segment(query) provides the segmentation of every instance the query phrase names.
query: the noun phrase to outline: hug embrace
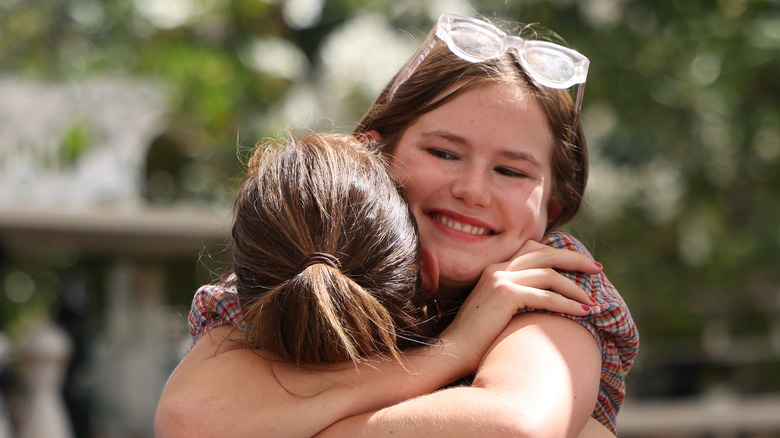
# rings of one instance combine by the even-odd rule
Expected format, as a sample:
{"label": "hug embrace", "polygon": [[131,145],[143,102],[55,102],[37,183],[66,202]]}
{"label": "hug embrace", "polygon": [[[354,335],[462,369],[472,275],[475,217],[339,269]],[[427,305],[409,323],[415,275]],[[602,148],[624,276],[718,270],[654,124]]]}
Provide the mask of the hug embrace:
{"label": "hug embrace", "polygon": [[200,287],[194,298],[189,321],[194,343],[165,386],[154,423],[158,437],[201,436],[426,436],[520,436],[537,437],[614,436],[626,378],[638,350],[638,334],[627,306],[584,246],[561,228],[577,214],[584,195],[588,174],[587,149],[579,117],[589,62],[584,55],[555,43],[536,40],[529,26],[518,36],[508,35],[487,21],[444,13],[414,55],[387,85],[351,134],[294,135],[256,148],[234,206],[233,267],[217,284]]}

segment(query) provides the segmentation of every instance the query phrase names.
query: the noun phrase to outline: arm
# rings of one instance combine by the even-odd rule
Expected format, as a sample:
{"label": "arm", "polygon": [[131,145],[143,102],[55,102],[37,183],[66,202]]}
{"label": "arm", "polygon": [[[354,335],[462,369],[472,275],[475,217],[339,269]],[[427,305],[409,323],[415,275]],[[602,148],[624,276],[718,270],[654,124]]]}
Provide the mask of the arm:
{"label": "arm", "polygon": [[[273,423],[279,424],[275,432],[285,436],[310,436],[339,419],[401,401],[411,396],[431,391],[473,371],[477,364],[468,362],[454,344],[420,348],[406,356],[406,371],[396,361],[379,359],[366,365],[337,364],[330,368],[316,371],[298,369],[287,364],[274,363],[230,340],[232,330],[228,325],[210,330],[194,347],[179,365],[167,383],[158,406],[155,421],[156,437],[177,437],[220,436],[229,431],[230,435],[247,436],[266,431],[270,437]],[[302,397],[285,397],[279,386],[284,381],[286,389],[295,394],[307,394]],[[273,365],[275,374],[268,373]]]}
{"label": "arm", "polygon": [[[507,283],[500,275],[496,277],[502,285],[478,288],[472,292],[454,321],[442,335],[440,345],[408,352],[406,366],[411,375],[395,362],[380,360],[360,367],[344,366],[316,371],[300,371],[302,378],[318,377],[327,383],[320,394],[285,410],[288,416],[296,415],[296,427],[305,423],[307,437],[340,419],[370,411],[431,391],[475,370],[484,353],[518,310],[528,306],[571,314],[586,314],[580,303],[590,302],[583,291],[552,270],[549,266],[586,271],[595,269],[589,260],[570,251],[551,253],[563,256],[564,261],[550,265],[549,251],[540,259],[533,259],[525,265],[541,269],[529,269],[530,277],[523,279],[509,279],[535,286],[530,288],[505,287]],[[268,409],[265,394],[278,387],[279,381],[257,378],[268,375],[268,363],[254,352],[231,346],[226,337],[232,329],[219,326],[198,342],[169,379],[158,407],[155,425],[158,436],[201,436],[229,432],[233,434],[256,432],[269,421],[261,414],[280,407],[275,403]],[[562,295],[551,293],[546,289],[560,291]],[[212,309],[201,309],[211,316]]]}
{"label": "arm", "polygon": [[346,419],[326,430],[321,436],[478,436],[546,436],[553,437],[576,436],[588,420],[595,404],[600,375],[601,356],[595,341],[589,332],[576,322],[557,316],[538,314],[524,314],[515,317],[493,346],[480,367],[473,386],[448,389],[424,396],[372,413]]}
{"label": "arm", "polygon": [[[438,345],[408,351],[405,355],[407,371],[394,361],[380,359],[360,366],[340,365],[316,371],[297,370],[299,379],[314,380],[321,388],[311,397],[305,397],[284,408],[278,403],[269,405],[269,391],[278,390],[278,382],[268,378],[269,363],[253,351],[244,349],[229,339],[231,327],[224,326],[213,329],[199,341],[169,379],[158,407],[155,425],[157,436],[206,436],[228,432],[241,434],[268,428],[270,415],[281,426],[276,429],[289,432],[286,428],[293,424],[301,436],[310,436],[338,420],[393,404],[431,391],[475,371],[484,353],[518,310],[530,305],[565,312],[585,313],[580,304],[556,294],[533,294],[523,290],[504,290],[497,294],[486,289],[481,293],[472,293],[455,320],[442,335]],[[572,292],[581,301],[588,301],[581,289]],[[269,414],[273,410],[283,411],[278,415]]]}

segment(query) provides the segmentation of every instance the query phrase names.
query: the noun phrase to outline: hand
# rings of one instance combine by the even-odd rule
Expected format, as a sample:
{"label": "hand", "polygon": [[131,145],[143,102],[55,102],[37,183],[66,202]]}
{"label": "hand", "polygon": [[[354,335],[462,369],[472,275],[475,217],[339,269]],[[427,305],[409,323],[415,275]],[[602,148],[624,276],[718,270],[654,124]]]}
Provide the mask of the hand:
{"label": "hand", "polygon": [[601,273],[601,266],[583,254],[571,250],[553,248],[534,241],[527,241],[508,262],[488,265],[484,270],[477,284],[461,307],[452,323],[442,334],[441,338],[448,350],[471,361],[475,370],[490,345],[518,312],[527,307],[580,316],[588,314],[594,302],[582,288],[556,270],[579,272],[591,275]]}

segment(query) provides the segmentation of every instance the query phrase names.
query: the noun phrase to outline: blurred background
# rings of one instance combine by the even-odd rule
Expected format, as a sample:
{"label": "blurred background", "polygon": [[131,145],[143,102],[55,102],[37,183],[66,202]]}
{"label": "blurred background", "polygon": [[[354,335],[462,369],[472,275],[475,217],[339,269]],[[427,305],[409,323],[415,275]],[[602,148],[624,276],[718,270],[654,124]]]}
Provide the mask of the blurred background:
{"label": "blurred background", "polygon": [[188,344],[186,317],[194,289],[217,278],[228,266],[229,212],[248,152],[263,137],[279,135],[285,127],[350,131],[382,87],[411,54],[440,13],[447,11],[543,24],[592,60],[582,115],[591,152],[591,176],[584,211],[569,229],[588,245],[629,304],[643,340],[636,366],[629,376],[627,401],[618,419],[621,437],[780,437],[780,62],[780,3],[776,0],[288,0],[0,0],[0,437],[151,437],[154,409],[166,379]]}

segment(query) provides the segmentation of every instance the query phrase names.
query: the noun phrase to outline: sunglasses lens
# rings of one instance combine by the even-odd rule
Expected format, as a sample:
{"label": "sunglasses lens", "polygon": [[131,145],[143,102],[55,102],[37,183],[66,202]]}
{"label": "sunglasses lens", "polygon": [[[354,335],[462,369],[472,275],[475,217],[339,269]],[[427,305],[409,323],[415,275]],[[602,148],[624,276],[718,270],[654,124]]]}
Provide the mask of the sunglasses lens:
{"label": "sunglasses lens", "polygon": [[460,57],[470,62],[479,62],[499,56],[505,52],[505,42],[503,36],[498,34],[488,29],[468,23],[459,23],[453,25],[449,33],[447,43],[451,51]]}
{"label": "sunglasses lens", "polygon": [[545,86],[553,88],[568,88],[572,86],[575,75],[575,65],[572,59],[551,47],[537,46],[528,48],[523,54],[526,67],[537,82]]}

